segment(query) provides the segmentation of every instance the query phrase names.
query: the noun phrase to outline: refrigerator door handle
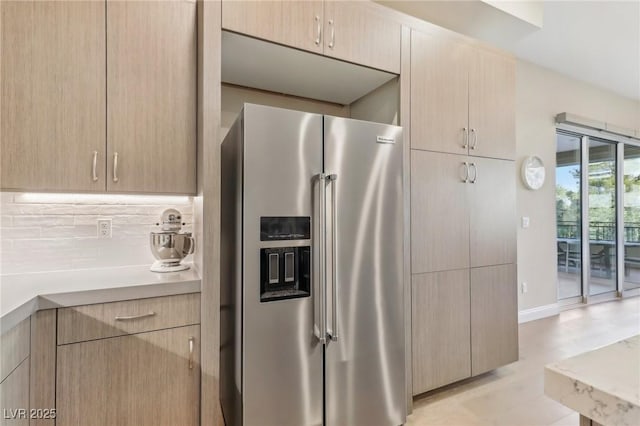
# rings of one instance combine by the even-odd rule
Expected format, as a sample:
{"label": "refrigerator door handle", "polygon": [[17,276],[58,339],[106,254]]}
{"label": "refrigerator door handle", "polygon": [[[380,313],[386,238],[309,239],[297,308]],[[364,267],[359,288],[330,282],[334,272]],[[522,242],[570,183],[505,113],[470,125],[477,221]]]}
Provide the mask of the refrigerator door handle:
{"label": "refrigerator door handle", "polygon": [[316,315],[314,315],[314,333],[322,345],[326,345],[326,332],[327,328],[326,311],[326,231],[325,211],[326,209],[326,176],[323,172],[315,176],[317,177],[319,188],[319,214],[317,218],[318,222],[318,235],[314,237],[314,245],[317,249],[319,266],[316,268],[317,274],[313,274],[317,277],[317,284],[313,287],[319,290],[313,294],[319,294],[319,325],[316,321]]}
{"label": "refrigerator door handle", "polygon": [[327,178],[331,186],[331,236],[332,240],[331,257],[332,301],[332,330],[328,330],[328,334],[332,341],[337,341],[339,336],[338,329],[338,295],[337,270],[336,263],[337,241],[336,237],[337,233],[336,214],[336,190],[335,186],[338,177],[337,174],[329,174]]}

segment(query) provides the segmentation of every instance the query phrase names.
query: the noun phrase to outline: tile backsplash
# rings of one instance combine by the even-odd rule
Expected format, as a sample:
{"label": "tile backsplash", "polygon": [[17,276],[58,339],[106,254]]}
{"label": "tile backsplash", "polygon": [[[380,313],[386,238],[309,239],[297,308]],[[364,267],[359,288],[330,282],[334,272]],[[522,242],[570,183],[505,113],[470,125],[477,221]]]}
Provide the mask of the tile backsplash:
{"label": "tile backsplash", "polygon": [[[161,214],[165,208],[176,208],[182,213],[185,224],[183,231],[191,232],[193,219],[193,198],[186,196],[165,196],[93,194],[56,194],[10,193],[2,192],[0,196],[0,274],[7,274],[152,264],[154,259],[149,248],[149,232],[159,228],[155,225],[160,219]],[[101,239],[97,238],[97,219],[112,219],[112,239]]]}

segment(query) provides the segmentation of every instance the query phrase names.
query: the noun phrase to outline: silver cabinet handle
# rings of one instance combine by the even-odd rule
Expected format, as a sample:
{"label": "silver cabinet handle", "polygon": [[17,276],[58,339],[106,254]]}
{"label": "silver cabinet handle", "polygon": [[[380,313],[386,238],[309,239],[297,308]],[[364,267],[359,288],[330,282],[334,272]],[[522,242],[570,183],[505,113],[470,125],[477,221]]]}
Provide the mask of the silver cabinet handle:
{"label": "silver cabinet handle", "polygon": [[155,312],[151,311],[147,313],[137,315],[125,316],[115,316],[115,320],[118,321],[123,321],[139,319],[155,316],[156,314]]}
{"label": "silver cabinet handle", "polygon": [[334,21],[331,19],[329,19],[328,22],[329,25],[331,30],[330,42],[328,43],[328,47],[332,49],[334,48],[335,44],[335,28]]}
{"label": "silver cabinet handle", "polygon": [[191,336],[188,340],[189,346],[189,356],[188,365],[189,369],[193,369],[194,367],[193,352],[194,354],[194,346],[195,338]]}
{"label": "silver cabinet handle", "polygon": [[[318,281],[313,287],[318,289],[318,294],[313,297],[319,297],[319,324],[314,324],[314,333],[322,345],[326,344],[326,301],[325,252],[325,225],[326,180],[326,176],[323,172],[315,176],[319,186],[319,214],[317,219],[318,227],[318,232],[314,239],[314,247],[317,247],[318,259],[318,264],[317,273],[314,273],[314,279],[317,275]],[[314,314],[314,323],[317,316]]]}
{"label": "silver cabinet handle", "polygon": [[476,129],[475,128],[471,128],[471,133],[473,136],[473,143],[474,144],[470,145],[470,149],[475,150],[477,146],[478,140],[478,133]]}
{"label": "silver cabinet handle", "polygon": [[322,25],[321,21],[320,16],[316,15],[315,18],[317,33],[316,31],[317,36],[316,34],[315,44],[317,45],[320,45],[321,41],[322,31]]}
{"label": "silver cabinet handle", "polygon": [[469,182],[469,164],[466,160],[465,162],[463,162],[465,172],[464,177],[462,180],[462,182],[467,183]]}
{"label": "silver cabinet handle", "polygon": [[332,270],[332,331],[327,331],[332,341],[337,341],[339,336],[338,329],[338,287],[336,262],[337,242],[336,235],[337,237],[336,210],[336,192],[335,187],[338,176],[335,174],[329,174],[328,179],[331,185],[332,204],[331,207],[331,220],[332,248],[331,252]]}
{"label": "silver cabinet handle", "polygon": [[470,181],[470,183],[475,184],[477,180],[478,174],[477,167],[475,163],[470,163],[470,168],[473,168],[473,177]]}
{"label": "silver cabinet handle", "polygon": [[118,164],[118,153],[116,152],[114,152],[113,161],[113,182],[118,182],[119,180],[118,176],[117,178]]}
{"label": "silver cabinet handle", "polygon": [[93,153],[92,168],[92,181],[94,182],[98,181],[97,170],[97,161],[98,151],[94,151]]}
{"label": "silver cabinet handle", "polygon": [[467,149],[469,140],[469,134],[468,129],[467,127],[463,127],[462,129],[464,133],[464,141],[462,147],[463,149]]}

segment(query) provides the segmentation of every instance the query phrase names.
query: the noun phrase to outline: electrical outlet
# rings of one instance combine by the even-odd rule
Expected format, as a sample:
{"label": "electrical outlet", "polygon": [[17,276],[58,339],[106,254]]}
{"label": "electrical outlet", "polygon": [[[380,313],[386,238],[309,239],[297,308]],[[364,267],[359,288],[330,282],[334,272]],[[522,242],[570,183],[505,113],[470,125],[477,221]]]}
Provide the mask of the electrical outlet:
{"label": "electrical outlet", "polygon": [[112,220],[110,219],[98,219],[97,224],[97,237],[103,239],[112,238]]}
{"label": "electrical outlet", "polygon": [[528,292],[528,284],[526,282],[522,282],[521,289],[522,293],[524,294]]}
{"label": "electrical outlet", "polygon": [[523,216],[522,219],[522,228],[529,228],[530,224],[530,218],[526,216]]}

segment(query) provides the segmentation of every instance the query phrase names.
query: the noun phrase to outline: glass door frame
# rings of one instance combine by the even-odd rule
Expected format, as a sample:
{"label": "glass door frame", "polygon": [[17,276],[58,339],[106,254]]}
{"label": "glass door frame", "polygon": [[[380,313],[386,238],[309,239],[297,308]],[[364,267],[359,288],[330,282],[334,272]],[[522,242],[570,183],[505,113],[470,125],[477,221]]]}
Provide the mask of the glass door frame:
{"label": "glass door frame", "polygon": [[[580,167],[581,209],[581,274],[582,296],[559,300],[558,303],[563,306],[575,303],[581,303],[586,304],[626,297],[640,296],[640,288],[624,290],[624,277],[625,241],[624,231],[625,227],[624,220],[624,149],[625,145],[640,147],[640,140],[599,130],[579,126],[575,126],[564,123],[556,123],[556,134],[561,131],[580,138],[580,155],[581,163]],[[616,289],[596,295],[590,295],[589,280],[589,275],[591,267],[589,233],[589,142],[592,138],[616,144],[615,145],[616,171],[615,180],[616,199],[615,203],[616,233]]]}

